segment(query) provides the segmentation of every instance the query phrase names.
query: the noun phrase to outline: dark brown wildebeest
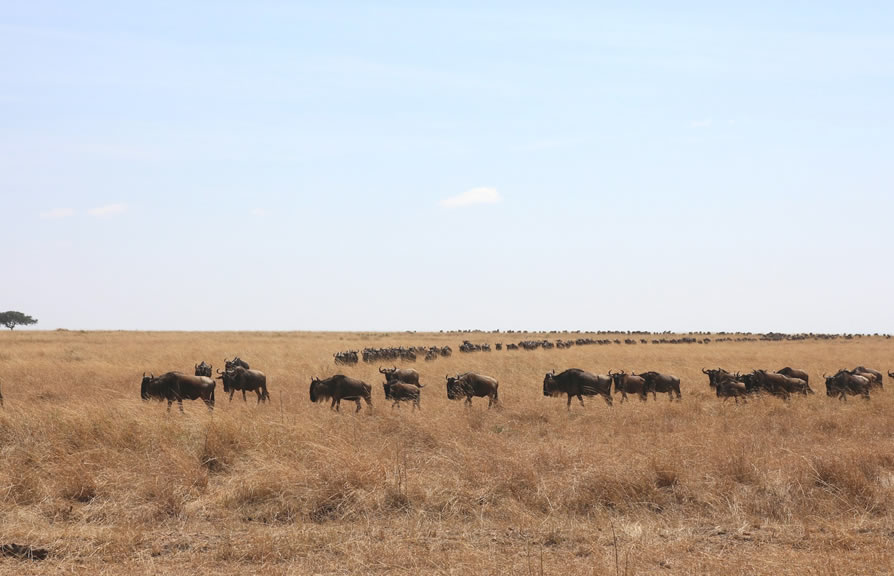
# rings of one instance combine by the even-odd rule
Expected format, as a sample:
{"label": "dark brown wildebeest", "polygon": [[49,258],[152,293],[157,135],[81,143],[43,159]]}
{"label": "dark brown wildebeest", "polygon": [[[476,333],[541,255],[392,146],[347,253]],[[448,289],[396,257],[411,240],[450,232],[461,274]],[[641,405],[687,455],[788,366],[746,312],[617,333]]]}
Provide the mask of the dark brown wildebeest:
{"label": "dark brown wildebeest", "polygon": [[651,371],[639,374],[645,381],[642,395],[646,396],[650,391],[653,395],[653,399],[657,400],[657,393],[667,393],[670,401],[673,401],[675,394],[677,400],[681,401],[680,380],[678,377]]}
{"label": "dark brown wildebeest", "polygon": [[776,396],[779,396],[786,400],[790,398],[791,393],[801,393],[805,395],[813,393],[805,381],[798,378],[790,378],[784,375],[763,370],[754,370],[752,376],[755,380],[756,384],[760,389],[765,390]]}
{"label": "dark brown wildebeest", "polygon": [[833,376],[824,376],[827,392],[827,396],[833,397],[838,396],[840,400],[846,400],[846,395],[861,395],[864,399],[869,400],[870,398],[869,392],[871,387],[869,379],[864,376],[853,374],[846,370],[840,370]]}
{"label": "dark brown wildebeest", "polygon": [[420,400],[420,387],[415,385],[402,382],[395,380],[388,380],[383,385],[386,400],[393,400],[392,409],[402,401],[413,401],[413,410],[419,408],[421,411]]}
{"label": "dark brown wildebeest", "polygon": [[614,374],[610,369],[608,375],[614,383],[614,391],[616,395],[620,391],[622,395],[621,403],[627,400],[627,393],[635,394],[643,401],[647,400],[644,392],[645,386],[645,379],[638,375],[632,374],[627,374],[623,371]]}
{"label": "dark brown wildebeest", "polygon": [[856,367],[851,373],[865,377],[870,381],[870,388],[876,388],[883,389],[883,377],[882,373],[876,370],[865,367],[861,365]]}
{"label": "dark brown wildebeest", "polygon": [[367,403],[369,410],[372,410],[371,393],[371,386],[365,382],[340,374],[338,374],[323,380],[312,378],[310,386],[310,398],[312,402],[324,401],[330,398],[332,402],[330,407],[340,411],[340,400],[356,401],[356,413],[361,410],[361,399]]}
{"label": "dark brown wildebeest", "polygon": [[2,407],[4,406],[3,402],[2,389],[2,379],[0,379],[0,407]]}
{"label": "dark brown wildebeest", "polygon": [[777,374],[781,374],[788,377],[793,378],[797,378],[802,380],[809,385],[809,374],[805,371],[789,367],[785,367],[781,369],[776,371]]}
{"label": "dark brown wildebeest", "polygon": [[203,360],[201,364],[195,365],[195,376],[199,376],[212,377],[212,366],[208,364]]}
{"label": "dark brown wildebeest", "polygon": [[737,379],[733,375],[729,374],[725,377],[720,377],[714,385],[717,397],[723,398],[724,403],[730,396],[735,399],[736,404],[738,404],[738,398],[742,396],[743,402],[747,402],[747,396],[748,392],[745,384]]}
{"label": "dark brown wildebeest", "polygon": [[232,360],[225,360],[225,370],[228,371],[235,367],[239,366],[247,370],[250,369],[249,364],[237,356]]}
{"label": "dark brown wildebeest", "polygon": [[145,400],[153,398],[167,400],[169,412],[173,402],[177,400],[180,411],[183,412],[182,399],[194,400],[200,398],[204,401],[209,410],[213,410],[215,383],[212,378],[185,374],[178,372],[168,372],[156,378],[153,374],[147,377],[144,372],[141,384],[141,398]]}
{"label": "dark brown wildebeest", "polygon": [[490,376],[482,375],[474,373],[459,374],[454,377],[446,376],[446,389],[448,399],[453,400],[465,397],[467,406],[471,407],[473,397],[489,397],[488,408],[489,410],[493,404],[499,404],[498,389],[498,381]]}
{"label": "dark brown wildebeest", "polygon": [[612,380],[608,376],[595,374],[579,369],[568,369],[557,375],[554,370],[545,375],[543,385],[543,396],[553,396],[567,394],[566,408],[570,411],[571,399],[576,396],[583,407],[584,405],[582,396],[602,396],[606,403],[611,407],[613,402],[611,391]]}
{"label": "dark brown wildebeest", "polygon": [[229,392],[229,399],[231,402],[235,391],[240,390],[242,391],[244,402],[247,402],[246,395],[246,391],[255,391],[258,397],[257,404],[271,399],[266,384],[266,376],[263,372],[256,370],[250,370],[246,369],[241,366],[236,366],[225,372],[217,371],[218,376],[215,378],[222,381],[225,394]]}
{"label": "dark brown wildebeest", "polygon": [[419,383],[419,373],[414,369],[409,369],[392,367],[391,369],[379,367],[379,372],[386,376],[386,381],[396,381],[414,385],[420,388],[424,386]]}
{"label": "dark brown wildebeest", "polygon": [[733,376],[733,374],[721,368],[706,370],[704,367],[701,371],[709,377],[709,385],[711,388],[715,388],[718,382],[723,381]]}

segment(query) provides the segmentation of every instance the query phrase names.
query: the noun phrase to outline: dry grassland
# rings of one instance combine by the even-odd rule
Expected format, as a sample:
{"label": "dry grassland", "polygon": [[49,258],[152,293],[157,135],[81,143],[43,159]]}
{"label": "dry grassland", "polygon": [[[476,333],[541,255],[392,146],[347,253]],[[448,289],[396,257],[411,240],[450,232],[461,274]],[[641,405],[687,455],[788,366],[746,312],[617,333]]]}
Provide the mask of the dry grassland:
{"label": "dry grassland", "polygon": [[[332,352],[362,346],[460,344],[462,334],[20,332],[0,334],[0,375],[6,408],[0,409],[0,543],[31,544],[49,549],[52,557],[40,563],[0,557],[1,574],[545,574],[663,574],[869,575],[894,573],[894,390],[843,403],[826,397],[820,375],[860,363],[886,371],[894,367],[894,341],[877,338],[832,341],[719,343],[707,345],[585,346],[565,350],[509,351],[461,355],[416,365],[424,384],[421,413],[385,404],[377,365],[333,366]],[[186,402],[184,415],[138,399],[142,372],[188,371],[203,358],[217,366],[236,353],[267,373],[272,404],[228,402],[219,386],[213,415],[199,402]],[[665,371],[682,377],[683,403],[633,401],[610,408],[598,397],[566,413],[564,400],[541,396],[543,373],[568,368]],[[817,395],[785,403],[769,397],[737,406],[713,397],[700,368],[721,366],[742,371],[786,365],[808,369]],[[340,372],[359,377],[373,385],[374,412],[354,415],[351,402],[338,414],[308,401],[309,378]],[[445,398],[444,373],[477,370],[499,378],[502,409],[488,411],[480,398],[471,410]],[[508,336],[472,335],[473,341],[511,341]]]}

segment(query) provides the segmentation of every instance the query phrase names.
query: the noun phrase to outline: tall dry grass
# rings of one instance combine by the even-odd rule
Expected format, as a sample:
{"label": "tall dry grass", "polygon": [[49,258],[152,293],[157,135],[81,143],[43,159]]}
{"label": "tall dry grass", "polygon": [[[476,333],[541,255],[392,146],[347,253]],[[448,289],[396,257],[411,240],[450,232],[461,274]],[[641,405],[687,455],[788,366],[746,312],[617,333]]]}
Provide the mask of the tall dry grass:
{"label": "tall dry grass", "polygon": [[[378,366],[334,367],[331,353],[341,349],[400,344],[458,344],[463,336],[452,334],[220,333],[121,333],[27,332],[0,335],[0,374],[6,406],[0,412],[0,541],[49,547],[52,559],[36,564],[0,557],[0,573],[382,573],[405,574],[890,574],[894,565],[894,392],[883,392],[868,402],[828,400],[821,384],[821,373],[860,363],[886,370],[894,364],[894,343],[879,337],[845,341],[576,347],[569,350],[483,352],[416,364],[423,380],[422,411],[392,410],[384,400]],[[142,372],[188,371],[203,358],[217,366],[236,353],[267,373],[272,403],[228,401],[219,387],[213,414],[199,402],[185,402],[185,415],[138,399]],[[666,371],[682,377],[683,403],[632,401],[609,409],[598,397],[566,412],[565,401],[541,396],[543,373],[570,367]],[[780,368],[786,364],[808,369],[817,395],[785,403],[769,397],[738,406],[718,401],[708,389],[701,367]],[[340,415],[308,401],[309,378],[342,371],[373,384],[374,413],[355,414],[349,402]],[[477,370],[499,378],[502,409],[488,411],[480,398],[471,411],[445,398],[443,374]],[[509,336],[472,335],[475,341],[509,341]]]}

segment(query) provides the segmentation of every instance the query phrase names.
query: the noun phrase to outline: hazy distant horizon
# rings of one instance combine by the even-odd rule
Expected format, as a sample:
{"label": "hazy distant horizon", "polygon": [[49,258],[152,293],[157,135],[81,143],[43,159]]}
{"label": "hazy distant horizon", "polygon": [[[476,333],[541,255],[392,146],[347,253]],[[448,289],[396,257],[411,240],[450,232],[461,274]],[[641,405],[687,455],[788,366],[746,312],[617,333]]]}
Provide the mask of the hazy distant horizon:
{"label": "hazy distant horizon", "polygon": [[610,8],[589,3],[425,6],[412,3],[230,3],[186,2],[137,5],[100,1],[78,5],[50,1],[7,5],[0,31],[0,196],[5,217],[0,236],[6,281],[0,284],[0,309],[21,311],[40,319],[36,329],[394,331],[477,327],[540,329],[631,326],[639,329],[809,333],[894,333],[889,215],[894,213],[894,4],[828,3],[800,6],[641,2]]}

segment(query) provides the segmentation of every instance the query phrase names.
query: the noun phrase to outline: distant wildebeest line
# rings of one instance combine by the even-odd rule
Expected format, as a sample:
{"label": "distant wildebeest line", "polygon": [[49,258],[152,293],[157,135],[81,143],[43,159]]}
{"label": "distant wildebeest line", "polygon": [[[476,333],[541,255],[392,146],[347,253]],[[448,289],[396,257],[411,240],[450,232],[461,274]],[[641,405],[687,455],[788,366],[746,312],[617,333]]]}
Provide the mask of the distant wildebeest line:
{"label": "distant wildebeest line", "polygon": [[148,376],[144,372],[141,384],[141,399],[146,400],[152,399],[167,400],[169,412],[173,402],[177,401],[179,409],[183,412],[182,399],[194,400],[200,398],[204,401],[209,410],[213,410],[215,400],[214,396],[215,384],[214,380],[208,377],[190,375],[177,372],[167,372],[158,377]]}
{"label": "distant wildebeest line", "polygon": [[310,402],[316,402],[331,399],[330,409],[340,410],[340,400],[356,401],[356,413],[361,410],[360,399],[364,400],[368,404],[368,409],[372,411],[371,392],[370,385],[362,381],[340,374],[321,380],[315,377],[311,379],[310,390]]}

